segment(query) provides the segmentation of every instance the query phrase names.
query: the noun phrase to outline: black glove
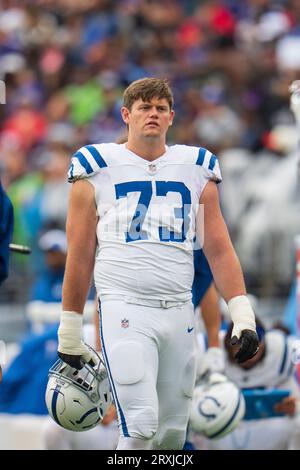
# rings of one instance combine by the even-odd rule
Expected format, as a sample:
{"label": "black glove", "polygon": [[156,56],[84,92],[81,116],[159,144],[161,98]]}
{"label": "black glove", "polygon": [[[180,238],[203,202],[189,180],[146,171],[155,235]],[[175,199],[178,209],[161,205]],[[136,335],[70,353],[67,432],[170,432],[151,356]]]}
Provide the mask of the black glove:
{"label": "black glove", "polygon": [[84,365],[84,364],[81,359],[81,356],[79,355],[75,355],[65,354],[58,351],[58,355],[62,360],[64,362],[74,368],[78,370],[82,369]]}
{"label": "black glove", "polygon": [[255,356],[259,349],[259,342],[258,338],[257,333],[251,330],[246,329],[241,331],[241,336],[239,339],[235,335],[231,340],[231,345],[239,344],[241,349],[236,353],[235,358],[238,363],[243,363]]}
{"label": "black glove", "polygon": [[[82,360],[82,356],[78,355],[73,355],[62,353],[58,351],[58,355],[62,361],[69,365],[73,368],[80,370],[84,367],[85,362]],[[93,367],[95,366],[95,361],[94,363],[93,359],[89,359],[91,360],[87,363]]]}

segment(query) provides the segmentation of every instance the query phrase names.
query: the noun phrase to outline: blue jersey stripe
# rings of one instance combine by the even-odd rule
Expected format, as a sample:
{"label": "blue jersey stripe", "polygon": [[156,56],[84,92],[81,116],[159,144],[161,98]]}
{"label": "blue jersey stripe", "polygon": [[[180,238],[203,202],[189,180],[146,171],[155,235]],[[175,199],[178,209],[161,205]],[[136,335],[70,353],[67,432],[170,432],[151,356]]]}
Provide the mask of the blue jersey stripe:
{"label": "blue jersey stripe", "polygon": [[201,147],[199,150],[198,158],[197,159],[196,164],[202,166],[205,158],[206,150],[206,149]]}
{"label": "blue jersey stripe", "polygon": [[74,177],[74,173],[73,175],[74,169],[74,163],[72,162],[70,166],[69,173],[69,178],[67,179],[72,180]]}
{"label": "blue jersey stripe", "polygon": [[81,166],[85,168],[87,174],[89,174],[93,173],[94,170],[93,169],[86,158],[82,153],[78,151],[78,152],[75,153],[74,157],[76,157],[81,165]]}
{"label": "blue jersey stripe", "polygon": [[217,160],[217,157],[214,155],[212,155],[210,159],[209,165],[208,169],[212,171],[213,170]]}
{"label": "blue jersey stripe", "polygon": [[104,343],[103,332],[102,320],[102,316],[100,313],[100,306],[99,304],[100,324],[100,335],[102,348],[106,366],[107,368],[109,379],[111,386],[113,396],[117,407],[119,412],[122,430],[124,437],[130,437],[127,427],[126,421],[117,396],[109,364]]}
{"label": "blue jersey stripe", "polygon": [[284,351],[282,360],[279,372],[279,374],[282,374],[284,370],[286,364],[287,356],[287,339],[285,335],[284,338]]}
{"label": "blue jersey stripe", "polygon": [[106,163],[97,149],[92,145],[87,145],[85,148],[89,151],[101,169],[102,168],[107,167],[107,165]]}

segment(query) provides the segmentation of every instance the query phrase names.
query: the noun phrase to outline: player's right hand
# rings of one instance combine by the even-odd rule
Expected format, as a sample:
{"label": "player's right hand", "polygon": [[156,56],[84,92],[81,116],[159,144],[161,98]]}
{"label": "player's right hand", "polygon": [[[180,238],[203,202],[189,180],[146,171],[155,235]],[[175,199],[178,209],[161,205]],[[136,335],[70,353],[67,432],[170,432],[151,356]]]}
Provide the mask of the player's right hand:
{"label": "player's right hand", "polygon": [[61,359],[69,365],[79,370],[83,367],[84,363],[88,363],[93,366],[96,362],[91,351],[81,339],[82,331],[82,315],[78,313],[70,311],[63,311],[61,315],[60,325],[58,331],[58,354]]}
{"label": "player's right hand", "polygon": [[259,349],[259,340],[256,331],[245,329],[241,331],[240,339],[237,335],[233,335],[231,339],[231,345],[239,344],[240,348],[236,354],[235,357],[238,363],[243,363],[255,356]]}
{"label": "player's right hand", "polygon": [[259,349],[259,341],[256,329],[255,316],[249,300],[246,295],[242,295],[232,298],[228,303],[228,308],[232,319],[233,325],[231,340],[231,345],[239,345],[240,347],[235,357],[238,363],[242,363],[250,359],[255,356]]}

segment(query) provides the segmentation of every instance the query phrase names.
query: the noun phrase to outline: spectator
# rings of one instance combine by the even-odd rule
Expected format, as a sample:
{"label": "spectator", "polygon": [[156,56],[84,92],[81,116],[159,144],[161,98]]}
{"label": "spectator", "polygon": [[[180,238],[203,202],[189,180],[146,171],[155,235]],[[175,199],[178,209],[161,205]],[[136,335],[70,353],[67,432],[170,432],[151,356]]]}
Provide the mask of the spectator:
{"label": "spectator", "polygon": [[65,232],[58,230],[50,230],[42,235],[39,241],[39,245],[45,256],[45,267],[43,272],[33,285],[30,297],[32,301],[37,300],[45,302],[61,302],[62,290],[62,285],[65,266],[67,249],[67,242]]}

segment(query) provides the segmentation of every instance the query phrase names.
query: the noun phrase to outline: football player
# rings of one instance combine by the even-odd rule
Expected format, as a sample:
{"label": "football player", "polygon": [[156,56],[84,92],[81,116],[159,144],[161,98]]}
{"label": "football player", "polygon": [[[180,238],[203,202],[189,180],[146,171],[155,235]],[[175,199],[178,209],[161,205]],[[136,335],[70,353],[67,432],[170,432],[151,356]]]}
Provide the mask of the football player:
{"label": "football player", "polygon": [[[260,391],[265,394],[269,390],[271,394],[276,390],[289,391],[289,396],[279,397],[274,404],[269,405],[269,409],[273,409],[274,414],[270,416],[267,406],[264,402],[268,397],[259,397],[253,407],[245,405],[249,407],[245,417],[234,431],[222,439],[214,440],[204,440],[199,435],[191,434],[190,438],[196,449],[203,448],[214,450],[275,450],[300,449],[300,400],[299,387],[294,374],[296,364],[298,360],[299,350],[299,341],[294,337],[286,334],[281,330],[274,328],[267,330],[261,322],[256,319],[257,330],[260,343],[259,353],[251,359],[241,364],[237,364],[234,360],[234,348],[230,343],[232,325],[225,331],[220,332],[220,341],[224,355],[226,377],[243,390],[252,390],[254,395]],[[202,335],[198,335],[199,348],[203,348],[203,340]],[[257,411],[257,416],[252,414],[252,407]]]}
{"label": "football player", "polygon": [[128,129],[128,141],[123,144],[97,144],[84,146],[73,156],[69,173],[69,181],[74,183],[71,191],[67,222],[68,252],[63,289],[63,309],[58,333],[60,358],[74,367],[80,368],[83,361],[94,361],[81,339],[82,313],[93,270],[98,297],[101,303],[100,330],[102,349],[118,414],[120,436],[117,449],[183,449],[196,369],[193,307],[191,301],[191,289],[193,278],[193,250],[196,231],[200,239],[204,236],[203,248],[220,294],[227,301],[234,325],[232,341],[240,346],[235,359],[242,362],[257,354],[258,346],[254,314],[247,297],[241,268],[233,248],[220,210],[216,183],[222,181],[217,157],[207,149],[181,145],[166,146],[166,134],[174,119],[172,92],[166,80],[154,78],[146,78],[132,82],[125,91],[121,115]]}

